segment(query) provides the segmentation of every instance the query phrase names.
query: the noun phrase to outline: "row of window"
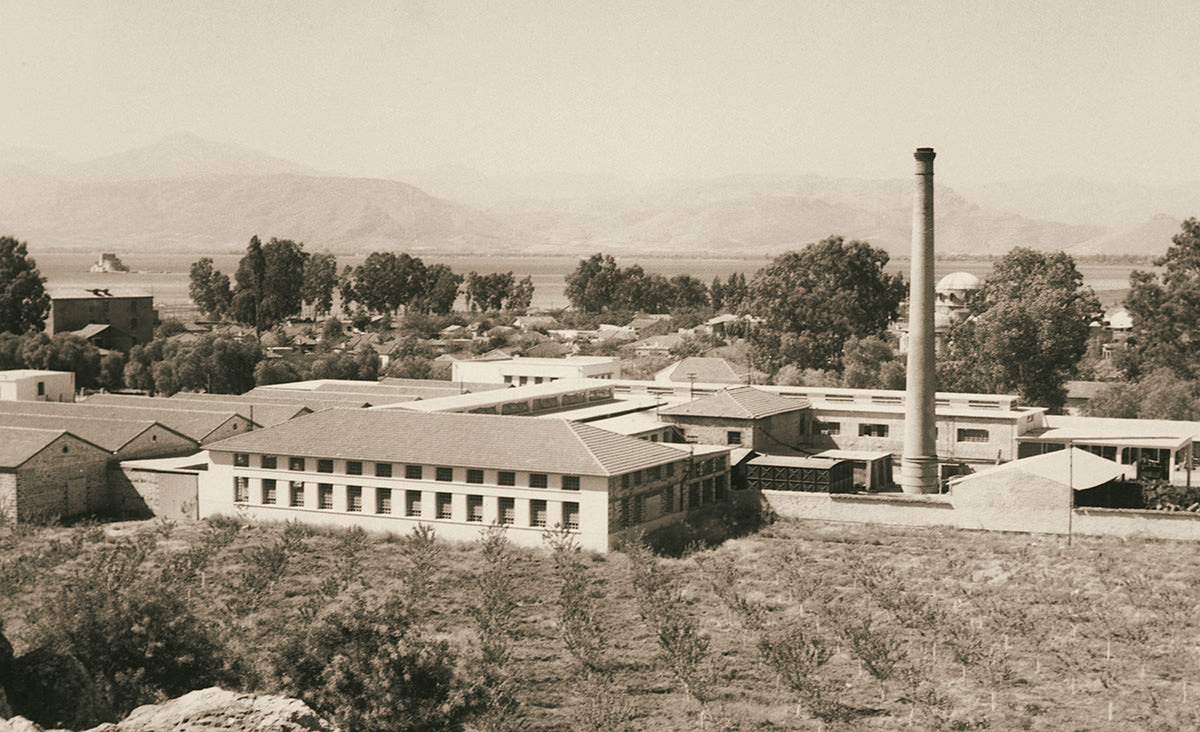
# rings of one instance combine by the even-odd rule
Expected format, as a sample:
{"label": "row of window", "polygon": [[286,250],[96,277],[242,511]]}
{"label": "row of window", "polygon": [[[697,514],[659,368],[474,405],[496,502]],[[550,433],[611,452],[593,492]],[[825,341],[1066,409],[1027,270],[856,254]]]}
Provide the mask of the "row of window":
{"label": "row of window", "polygon": [[[425,471],[423,465],[404,465],[404,479],[419,480],[424,479]],[[434,471],[434,480],[444,482],[454,482],[454,467],[437,466]],[[529,473],[527,486],[535,488],[549,488],[549,478],[547,474]],[[512,471],[497,471],[497,486],[516,486],[516,473]],[[580,476],[562,475],[560,483],[561,490],[580,490]],[[484,484],[484,470],[469,468],[465,472],[465,482],[471,484]],[[307,471],[308,459],[303,457],[288,457],[288,470],[302,472]],[[389,478],[393,477],[393,465],[389,463],[374,463],[374,477]],[[354,476],[363,476],[363,462],[347,460],[344,474]],[[330,459],[316,459],[316,473],[334,473],[334,461]],[[277,469],[278,463],[277,455],[260,455],[260,467],[264,469]],[[250,454],[234,453],[234,467],[250,467]]]}
{"label": "row of window", "polygon": [[[984,429],[961,428],[956,430],[956,442],[974,442],[985,443],[989,441],[990,437],[989,431]],[[863,437],[889,437],[889,425],[860,423],[858,427],[858,436]],[[841,424],[837,422],[816,422],[817,433],[823,435],[839,435],[841,431]]]}
{"label": "row of window", "polygon": [[[281,500],[278,481],[264,478],[261,482],[261,504],[266,505],[284,505],[291,507],[305,507],[305,483],[301,481],[288,481],[285,505]],[[422,518],[422,490],[403,490],[403,517]],[[529,527],[546,527],[550,519],[547,500],[530,499]],[[439,492],[435,494],[433,517],[440,520],[453,520],[453,502],[451,493]],[[497,507],[497,521],[504,525],[516,525],[516,499],[509,497],[499,497]],[[376,487],[373,514],[393,515],[393,489]],[[484,496],[468,494],[465,521],[483,523]],[[579,504],[575,502],[562,502],[561,524],[571,530],[579,529]],[[317,510],[334,510],[334,484],[317,484]],[[362,486],[346,486],[346,512],[364,512]],[[250,503],[250,486],[248,477],[238,476],[234,478],[234,503]]]}
{"label": "row of window", "polygon": [[661,516],[678,511],[686,511],[716,502],[726,501],[728,494],[728,475],[722,475],[690,483],[684,491],[680,491],[677,497],[674,484],[665,486],[658,492],[644,493],[632,496],[623,497],[616,507],[613,530],[618,530],[656,519]]}

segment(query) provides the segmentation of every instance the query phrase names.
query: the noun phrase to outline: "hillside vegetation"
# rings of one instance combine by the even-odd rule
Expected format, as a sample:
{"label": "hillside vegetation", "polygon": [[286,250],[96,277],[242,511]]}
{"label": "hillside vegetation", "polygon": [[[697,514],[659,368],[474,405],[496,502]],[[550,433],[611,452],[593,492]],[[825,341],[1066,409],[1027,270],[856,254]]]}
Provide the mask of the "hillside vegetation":
{"label": "hillside vegetation", "polygon": [[127,711],[120,708],[209,683],[298,696],[350,732],[379,729],[682,730],[954,729],[1034,730],[1180,730],[1198,728],[1200,556],[1191,544],[1048,537],[778,521],[757,533],[679,558],[657,558],[643,550],[601,556],[561,550],[515,550],[495,531],[475,545],[452,545],[415,537],[383,537],[223,520],[177,525],[161,522],[0,531],[0,619],[26,670],[35,647],[75,653],[96,680],[76,700],[107,700],[108,706],[46,712],[74,718],[39,722],[92,723]]}

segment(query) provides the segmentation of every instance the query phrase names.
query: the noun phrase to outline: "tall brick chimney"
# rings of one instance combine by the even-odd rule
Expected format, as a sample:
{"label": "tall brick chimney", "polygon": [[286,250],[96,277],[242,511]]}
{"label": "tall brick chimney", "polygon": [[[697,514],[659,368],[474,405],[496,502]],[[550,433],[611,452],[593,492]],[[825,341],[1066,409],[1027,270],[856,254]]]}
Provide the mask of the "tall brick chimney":
{"label": "tall brick chimney", "polygon": [[909,338],[905,406],[905,426],[900,481],[903,492],[914,494],[938,492],[938,464],[936,446],[935,389],[934,270],[934,211],[933,162],[936,154],[932,148],[918,148],[914,155],[916,162],[916,187],[914,203],[909,306]]}

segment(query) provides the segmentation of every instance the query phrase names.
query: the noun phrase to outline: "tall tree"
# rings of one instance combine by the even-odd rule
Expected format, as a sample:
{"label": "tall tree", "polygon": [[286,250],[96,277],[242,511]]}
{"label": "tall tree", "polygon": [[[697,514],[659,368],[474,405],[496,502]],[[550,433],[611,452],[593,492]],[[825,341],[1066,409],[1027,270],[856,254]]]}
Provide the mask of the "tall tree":
{"label": "tall tree", "polygon": [[566,277],[566,288],[565,293],[573,307],[584,312],[598,313],[612,308],[621,280],[621,276],[614,259],[611,255],[596,253],[587,259],[580,261],[575,270]]}
{"label": "tall tree", "polygon": [[425,275],[425,287],[420,309],[424,312],[431,312],[442,315],[447,314],[452,310],[459,293],[459,289],[463,282],[463,276],[455,273],[445,264],[433,264],[426,268]]}
{"label": "tall tree", "polygon": [[261,242],[256,234],[251,239],[235,273],[235,288],[232,299],[231,314],[238,322],[254,325],[258,333],[264,329],[260,314],[266,269],[266,264]]}
{"label": "tall tree", "polygon": [[838,235],[807,246],[802,250],[783,254],[756,274],[749,288],[751,311],[766,321],[764,331],[752,344],[758,353],[755,359],[762,363],[772,362],[771,355],[760,351],[778,343],[780,361],[794,363],[800,367],[839,370],[843,343],[851,336],[880,335],[895,318],[906,288],[902,278],[883,271],[889,259],[885,251],[860,241],[846,241]]}
{"label": "tall tree", "polygon": [[232,295],[228,276],[215,269],[213,260],[209,257],[204,257],[190,265],[189,295],[201,312],[217,320],[229,313],[232,303]]}
{"label": "tall tree", "polygon": [[531,274],[515,282],[512,286],[505,306],[507,310],[515,312],[523,313],[527,311],[532,303],[535,290]]}
{"label": "tall tree", "polygon": [[41,275],[34,260],[28,256],[26,243],[18,242],[14,237],[0,237],[0,332],[20,334],[30,330],[41,331],[49,311],[50,299],[45,290],[45,280]]}
{"label": "tall tree", "polygon": [[971,302],[972,317],[947,331],[945,353],[938,366],[939,388],[958,391],[1017,392],[1025,402],[1058,410],[1066,401],[1065,382],[1077,373],[1079,362],[1086,351],[1090,324],[1102,315],[1100,303],[1090,288],[1085,286],[1073,259],[1063,252],[1047,253],[1019,247],[997,260],[979,295]]}
{"label": "tall tree", "polygon": [[304,263],[302,297],[305,302],[313,306],[317,319],[331,311],[333,299],[333,292],[338,283],[338,275],[336,258],[332,253],[320,253],[310,254]]}
{"label": "tall tree", "polygon": [[686,274],[680,274],[671,278],[672,297],[671,308],[681,310],[694,310],[708,307],[710,303],[708,287],[701,280]]}
{"label": "tall tree", "polygon": [[270,328],[300,313],[302,304],[302,286],[305,274],[305,263],[308,256],[301,244],[287,239],[281,240],[273,238],[262,248],[265,265],[260,310],[261,328]]}
{"label": "tall tree", "polygon": [[1135,271],[1130,275],[1131,288],[1125,306],[1133,319],[1133,330],[1129,339],[1129,354],[1120,362],[1128,377],[1134,378],[1159,368],[1169,368],[1184,379],[1200,379],[1200,220],[1190,218],[1181,223],[1181,231],[1172,238],[1172,245],[1164,256],[1155,261],[1155,266],[1165,268],[1161,274]]}

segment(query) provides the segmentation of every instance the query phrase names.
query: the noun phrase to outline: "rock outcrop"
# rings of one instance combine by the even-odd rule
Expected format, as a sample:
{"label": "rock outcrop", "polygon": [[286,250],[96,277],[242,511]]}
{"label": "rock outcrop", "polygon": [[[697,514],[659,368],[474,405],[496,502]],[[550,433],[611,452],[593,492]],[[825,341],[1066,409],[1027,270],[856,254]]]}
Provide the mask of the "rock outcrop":
{"label": "rock outcrop", "polygon": [[118,732],[199,732],[218,729],[233,732],[338,732],[338,728],[322,718],[301,701],[280,696],[244,694],[213,687],[193,692],[161,704],[143,706],[136,709],[114,727]]}
{"label": "rock outcrop", "polygon": [[[93,728],[87,732],[211,732],[218,730],[225,732],[341,732],[336,726],[326,721],[300,700],[278,696],[246,694],[213,687],[196,691],[160,704],[140,706],[118,724],[106,723]],[[45,732],[43,728],[23,717],[0,718],[0,732]]]}

